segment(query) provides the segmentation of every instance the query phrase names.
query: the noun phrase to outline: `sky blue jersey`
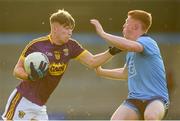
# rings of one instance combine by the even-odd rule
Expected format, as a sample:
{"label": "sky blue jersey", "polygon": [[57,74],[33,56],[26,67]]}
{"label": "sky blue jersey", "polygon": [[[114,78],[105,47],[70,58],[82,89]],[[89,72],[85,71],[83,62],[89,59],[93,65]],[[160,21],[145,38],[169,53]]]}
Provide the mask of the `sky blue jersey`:
{"label": "sky blue jersey", "polygon": [[143,52],[137,53],[139,52],[128,52],[126,58],[126,62],[128,69],[128,85],[129,91],[128,98],[133,98],[140,99],[144,100],[154,98],[152,97],[160,96],[164,98],[168,103],[169,101],[169,99],[167,85],[165,70],[163,62],[159,48],[157,44],[153,39],[148,36],[142,36],[138,38],[137,42],[139,42],[144,48]]}

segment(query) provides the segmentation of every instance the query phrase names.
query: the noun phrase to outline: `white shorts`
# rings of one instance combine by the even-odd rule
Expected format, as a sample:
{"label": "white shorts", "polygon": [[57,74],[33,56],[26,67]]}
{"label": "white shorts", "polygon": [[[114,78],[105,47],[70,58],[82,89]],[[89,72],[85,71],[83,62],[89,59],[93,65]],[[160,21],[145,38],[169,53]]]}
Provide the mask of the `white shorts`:
{"label": "white shorts", "polygon": [[5,120],[48,120],[48,116],[46,111],[46,107],[45,105],[41,106],[38,105],[33,103],[25,98],[21,96],[19,92],[17,92],[17,89],[15,89],[10,96],[6,105],[5,111],[2,116],[2,119]]}

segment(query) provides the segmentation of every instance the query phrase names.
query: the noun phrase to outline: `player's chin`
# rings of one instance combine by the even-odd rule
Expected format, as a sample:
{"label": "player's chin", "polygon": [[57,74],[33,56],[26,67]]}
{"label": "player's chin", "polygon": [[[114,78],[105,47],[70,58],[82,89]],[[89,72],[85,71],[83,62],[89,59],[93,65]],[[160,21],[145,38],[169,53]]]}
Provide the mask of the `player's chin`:
{"label": "player's chin", "polygon": [[126,32],[123,31],[123,37],[127,39],[128,37],[126,33]]}
{"label": "player's chin", "polygon": [[122,33],[124,37],[125,35],[125,33],[123,29]]}
{"label": "player's chin", "polygon": [[68,42],[70,38],[69,37],[65,39],[64,38],[64,43],[67,43]]}

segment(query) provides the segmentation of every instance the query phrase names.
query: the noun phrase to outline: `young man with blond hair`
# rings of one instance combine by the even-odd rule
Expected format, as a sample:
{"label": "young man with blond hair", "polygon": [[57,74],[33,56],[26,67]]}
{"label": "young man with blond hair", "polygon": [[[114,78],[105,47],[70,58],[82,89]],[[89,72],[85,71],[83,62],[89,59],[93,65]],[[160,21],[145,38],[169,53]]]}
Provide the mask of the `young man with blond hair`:
{"label": "young man with blond hair", "polygon": [[[68,64],[71,59],[75,59],[81,63],[91,68],[95,68],[106,62],[108,60],[112,58],[112,56],[119,52],[119,50],[115,48],[111,48],[104,52],[99,54],[93,55],[87,50],[82,47],[77,41],[71,38],[73,30],[75,26],[75,22],[73,18],[67,11],[63,10],[59,10],[52,14],[50,18],[50,24],[51,30],[49,35],[35,39],[28,44],[25,48],[20,57],[14,69],[14,76],[21,80],[21,82],[11,94],[7,103],[5,111],[2,117],[5,120],[48,120],[48,117],[45,105],[49,98],[52,93],[57,86],[67,68]],[[26,73],[24,69],[24,60],[26,56],[33,52],[41,52],[45,54],[48,58],[50,63],[47,72],[43,72],[45,68],[41,66],[38,70],[35,70],[33,63],[31,62],[30,66],[31,70],[31,74]],[[43,61],[41,65],[46,65]]]}
{"label": "young man with blond hair", "polygon": [[111,69],[104,69],[99,66],[96,70],[97,74],[103,77],[114,79],[123,80],[128,80],[128,89],[129,91],[127,99],[124,101],[114,113],[111,118],[111,120],[138,120],[142,119],[149,120],[160,120],[164,117],[168,107],[169,101],[166,78],[165,74],[165,70],[163,62],[160,51],[156,42],[151,37],[147,35],[147,33],[152,23],[152,18],[151,14],[145,11],[139,10],[133,10],[128,12],[127,18],[123,27],[123,37],[112,35],[105,32],[102,27],[98,20],[94,19],[91,20],[91,23],[95,26],[97,33],[109,43],[122,50],[123,51],[127,51],[126,62],[123,68]]}

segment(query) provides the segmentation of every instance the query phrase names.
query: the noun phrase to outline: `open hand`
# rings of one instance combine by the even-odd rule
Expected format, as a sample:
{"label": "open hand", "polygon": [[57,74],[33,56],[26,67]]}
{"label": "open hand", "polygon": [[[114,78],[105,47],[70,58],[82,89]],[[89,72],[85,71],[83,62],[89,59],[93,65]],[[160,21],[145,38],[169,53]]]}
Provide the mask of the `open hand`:
{"label": "open hand", "polygon": [[102,35],[104,32],[104,31],[101,24],[100,23],[97,19],[92,19],[91,18],[90,23],[94,25],[96,29],[96,31],[101,37]]}

